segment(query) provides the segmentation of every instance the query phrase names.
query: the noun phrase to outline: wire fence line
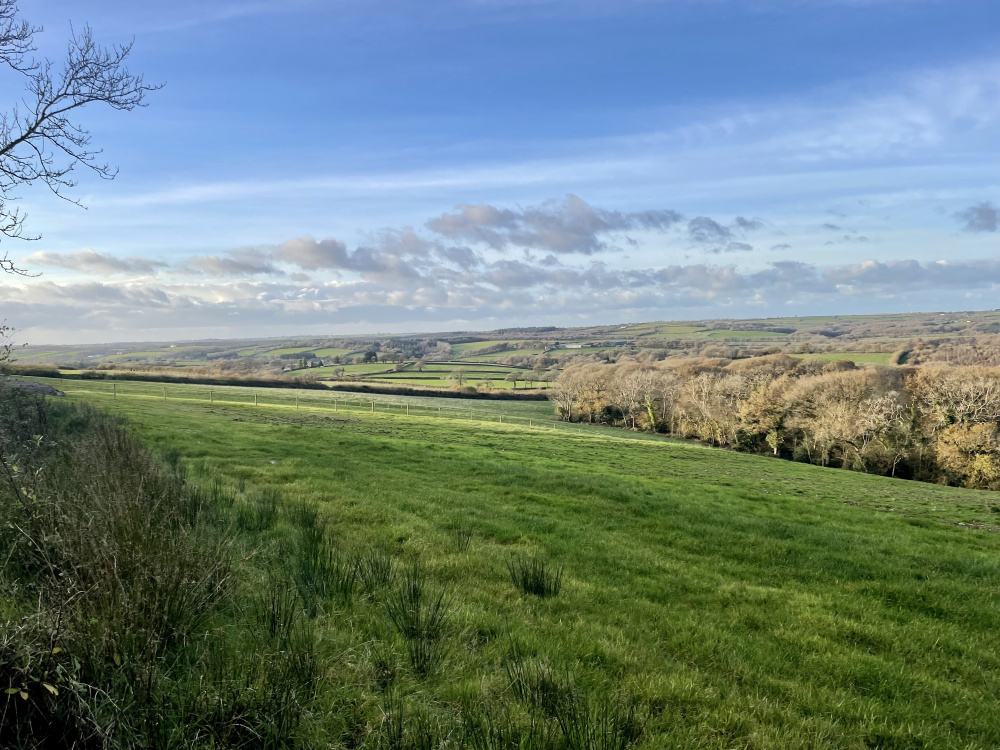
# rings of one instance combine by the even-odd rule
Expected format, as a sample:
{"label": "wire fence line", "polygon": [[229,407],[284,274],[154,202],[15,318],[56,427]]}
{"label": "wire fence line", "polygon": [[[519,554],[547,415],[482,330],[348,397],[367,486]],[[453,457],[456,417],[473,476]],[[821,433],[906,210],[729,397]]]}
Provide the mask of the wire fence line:
{"label": "wire fence line", "polygon": [[420,403],[413,400],[396,400],[341,392],[327,392],[309,391],[291,394],[281,389],[259,389],[237,386],[213,386],[190,384],[164,384],[137,382],[67,380],[33,377],[17,379],[48,383],[67,393],[98,395],[114,400],[120,398],[144,398],[254,407],[280,407],[292,410],[359,415],[366,413],[436,418],[527,427],[581,433],[585,431],[581,425],[560,421],[555,414],[547,416],[525,416],[500,412],[495,408],[477,408],[472,405],[460,407]]}

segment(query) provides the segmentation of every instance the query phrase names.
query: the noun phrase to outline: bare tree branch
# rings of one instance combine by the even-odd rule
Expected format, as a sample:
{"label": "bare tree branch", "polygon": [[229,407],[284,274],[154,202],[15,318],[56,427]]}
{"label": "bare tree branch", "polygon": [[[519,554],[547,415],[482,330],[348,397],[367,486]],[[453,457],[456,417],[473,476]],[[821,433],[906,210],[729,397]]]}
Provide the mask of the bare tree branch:
{"label": "bare tree branch", "polygon": [[[71,29],[66,56],[60,69],[50,60],[36,61],[28,57],[35,50],[34,35],[42,30],[18,18],[17,0],[0,0],[0,62],[26,79],[27,98],[0,114],[0,236],[34,241],[40,236],[24,234],[25,214],[12,205],[18,199],[14,192],[22,186],[43,182],[56,196],[80,205],[65,192],[76,186],[73,172],[80,164],[105,179],[115,179],[117,169],[99,160],[101,150],[92,147],[90,132],[72,121],[76,111],[93,104],[103,104],[116,110],[128,111],[145,106],[145,95],[162,86],[146,84],[142,76],[130,73],[125,63],[133,43],[107,48],[97,44],[88,25],[78,33]],[[0,262],[0,271],[28,275],[5,256]]]}

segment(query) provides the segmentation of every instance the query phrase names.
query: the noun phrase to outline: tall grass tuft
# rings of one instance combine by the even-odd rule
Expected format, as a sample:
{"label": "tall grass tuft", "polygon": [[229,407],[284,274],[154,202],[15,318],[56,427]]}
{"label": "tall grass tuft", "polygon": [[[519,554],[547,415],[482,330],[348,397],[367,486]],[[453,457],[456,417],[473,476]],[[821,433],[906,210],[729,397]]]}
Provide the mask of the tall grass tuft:
{"label": "tall grass tuft", "polygon": [[302,499],[297,500],[285,503],[283,507],[286,516],[290,522],[298,528],[305,529],[319,525],[319,511],[315,504]]}
{"label": "tall grass tuft", "polygon": [[527,659],[518,641],[512,640],[504,660],[504,669],[509,681],[510,691],[516,699],[549,716],[555,717],[562,704],[569,699],[572,689],[570,679],[560,680],[548,663]]}
{"label": "tall grass tuft", "polygon": [[446,589],[441,589],[435,593],[430,590],[419,564],[415,564],[404,576],[400,585],[389,594],[385,603],[385,611],[387,620],[405,640],[412,667],[417,674],[424,676],[436,670],[443,654],[442,636],[450,614],[450,604],[446,598]]}
{"label": "tall grass tuft", "polygon": [[463,553],[469,550],[473,536],[473,532],[471,528],[463,525],[452,530],[452,542],[457,552]]}
{"label": "tall grass tuft", "polygon": [[344,603],[350,603],[358,578],[358,562],[331,547],[327,541],[326,526],[315,513],[303,512],[301,508],[297,512],[297,521],[301,526],[299,543],[293,554],[293,575],[299,592],[311,617],[315,617],[325,601],[335,599]]}
{"label": "tall grass tuft", "polygon": [[254,632],[272,641],[282,644],[289,642],[292,631],[300,618],[299,598],[296,592],[278,583],[268,594],[254,602],[252,613],[254,622],[256,626]]}
{"label": "tall grass tuft", "polygon": [[623,707],[620,703],[607,698],[595,702],[585,695],[572,691],[558,706],[556,718],[564,739],[567,750],[626,750],[636,744],[643,734],[644,728],[638,717],[634,706]]}
{"label": "tall grass tuft", "polygon": [[266,488],[252,493],[237,507],[236,522],[239,529],[252,533],[258,533],[269,530],[275,523],[278,517],[280,501],[280,494],[276,489]]}
{"label": "tall grass tuft", "polygon": [[535,713],[528,714],[526,721],[518,719],[506,705],[485,705],[477,703],[463,705],[462,720],[461,746],[473,750],[506,750],[511,747],[521,750],[561,750],[563,744],[558,725]]}
{"label": "tall grass tuft", "polygon": [[510,555],[507,559],[506,564],[511,580],[515,586],[525,593],[543,597],[549,597],[557,595],[561,589],[563,571],[561,567],[553,569],[540,556],[528,557],[517,555]]}
{"label": "tall grass tuft", "polygon": [[434,750],[452,746],[450,739],[452,732],[437,716],[432,716],[420,709],[408,716],[401,695],[389,695],[383,707],[383,719],[377,737],[377,747],[381,750]]}
{"label": "tall grass tuft", "polygon": [[391,584],[396,576],[396,562],[388,550],[383,547],[372,547],[363,553],[358,559],[358,576],[364,591],[372,593]]}
{"label": "tall grass tuft", "polygon": [[370,666],[372,679],[381,691],[387,692],[395,682],[397,677],[397,656],[390,644],[374,641],[367,647],[367,655]]}

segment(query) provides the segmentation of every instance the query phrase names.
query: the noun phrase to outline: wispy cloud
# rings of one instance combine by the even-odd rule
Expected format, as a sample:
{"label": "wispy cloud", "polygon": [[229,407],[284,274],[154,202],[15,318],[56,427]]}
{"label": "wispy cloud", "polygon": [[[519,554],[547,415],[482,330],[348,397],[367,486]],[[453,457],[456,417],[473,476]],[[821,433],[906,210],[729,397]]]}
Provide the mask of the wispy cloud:
{"label": "wispy cloud", "polygon": [[154,274],[158,269],[167,268],[167,263],[140,257],[121,258],[98,252],[91,248],[64,254],[42,251],[34,253],[26,257],[25,261],[27,265],[54,266],[82,273],[97,275],[122,274]]}

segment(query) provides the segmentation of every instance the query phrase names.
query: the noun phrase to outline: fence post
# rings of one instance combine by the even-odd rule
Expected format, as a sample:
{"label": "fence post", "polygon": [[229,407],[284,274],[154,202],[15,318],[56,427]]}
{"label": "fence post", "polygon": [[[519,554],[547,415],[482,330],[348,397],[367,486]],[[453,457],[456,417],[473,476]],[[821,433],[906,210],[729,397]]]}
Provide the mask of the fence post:
{"label": "fence post", "polygon": [[409,413],[409,405],[407,402],[406,407],[406,414],[408,417]]}
{"label": "fence post", "polygon": [[214,392],[211,388],[210,391],[210,403],[214,403]]}
{"label": "fence post", "polygon": [[257,406],[258,404],[258,396],[256,392],[254,394],[254,405]]}
{"label": "fence post", "polygon": [[299,407],[299,398],[296,394],[295,401],[295,407],[297,411]]}
{"label": "fence post", "polygon": [[439,407],[439,417],[443,416],[442,415],[442,410],[440,406]]}
{"label": "fence post", "polygon": [[165,401],[167,397],[166,394],[166,389],[164,385],[163,387],[163,397]]}
{"label": "fence post", "polygon": [[502,424],[503,422],[503,417],[502,413],[499,417],[499,423]]}
{"label": "fence post", "polygon": [[532,427],[532,421],[533,420],[529,419],[529,427]]}
{"label": "fence post", "polygon": [[117,390],[116,383],[113,383],[113,398],[116,399],[117,397]]}
{"label": "fence post", "polygon": [[338,403],[337,399],[334,399],[334,402],[335,412],[338,411]]}
{"label": "fence post", "polygon": [[375,414],[375,403],[373,400],[372,404],[371,413]]}

